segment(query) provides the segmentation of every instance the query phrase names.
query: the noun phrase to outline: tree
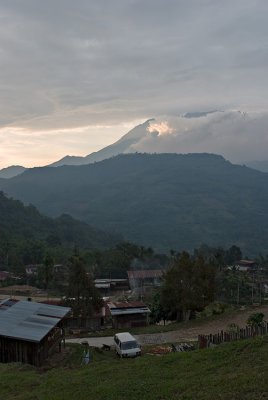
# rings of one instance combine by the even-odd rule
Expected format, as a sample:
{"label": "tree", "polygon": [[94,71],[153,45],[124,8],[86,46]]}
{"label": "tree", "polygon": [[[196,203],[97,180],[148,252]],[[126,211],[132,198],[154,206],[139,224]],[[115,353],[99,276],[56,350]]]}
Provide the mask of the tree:
{"label": "tree", "polygon": [[228,264],[232,264],[242,259],[242,254],[241,250],[238,246],[234,245],[228,249],[226,256],[226,263]]}
{"label": "tree", "polygon": [[167,318],[167,315],[166,310],[165,310],[161,301],[161,292],[159,291],[157,291],[153,297],[153,299],[150,309],[151,307],[151,310],[150,319],[152,323],[157,323],[161,321],[162,320],[164,320],[164,325]]}
{"label": "tree", "polygon": [[74,316],[80,316],[84,317],[92,315],[93,311],[101,306],[102,300],[97,289],[95,288],[93,280],[87,273],[85,268],[85,264],[81,256],[76,252],[70,257],[69,263],[69,276],[67,292],[67,303],[72,309]]}
{"label": "tree", "polygon": [[125,278],[133,260],[137,260],[144,261],[153,257],[153,251],[150,247],[146,248],[142,246],[138,246],[134,244],[127,242],[122,242],[112,248],[102,251],[98,250],[91,254],[87,253],[87,259],[90,264],[95,271],[98,278],[102,277],[105,278],[110,277]]}
{"label": "tree", "polygon": [[261,326],[264,320],[264,314],[262,313],[254,313],[250,315],[247,321],[247,325],[254,326]]}
{"label": "tree", "polygon": [[43,264],[41,268],[40,274],[41,276],[40,277],[44,283],[46,291],[48,288],[49,284],[53,278],[54,276],[54,261],[52,256],[48,253],[47,253],[44,259]]}
{"label": "tree", "polygon": [[188,319],[192,311],[199,310],[203,308],[214,299],[214,284],[215,272],[213,267],[205,262],[203,258],[200,256],[193,260],[187,252],[182,252],[174,261],[173,265],[164,276],[164,283],[162,289],[161,302],[164,309],[169,311],[170,316],[175,316],[176,320]]}

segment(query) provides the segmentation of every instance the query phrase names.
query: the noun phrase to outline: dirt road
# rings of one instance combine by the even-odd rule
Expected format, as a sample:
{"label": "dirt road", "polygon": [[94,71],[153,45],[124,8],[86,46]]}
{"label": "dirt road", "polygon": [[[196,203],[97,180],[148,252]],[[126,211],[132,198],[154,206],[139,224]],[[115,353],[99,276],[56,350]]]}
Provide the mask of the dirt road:
{"label": "dirt road", "polygon": [[[171,331],[162,333],[148,334],[134,335],[141,345],[148,344],[157,344],[190,341],[196,341],[199,334],[205,334],[216,333],[222,330],[225,330],[229,324],[234,323],[241,327],[245,327],[248,316],[255,312],[262,312],[265,316],[265,320],[268,320],[268,306],[264,306],[262,307],[256,307],[253,311],[253,309],[236,312],[232,314],[223,314],[212,320],[206,321],[201,321],[193,326],[189,325],[188,328],[186,324],[181,328],[175,331]],[[113,337],[99,337],[95,338],[89,337],[90,338],[69,339],[65,341],[68,343],[79,343],[87,341],[90,346],[99,347],[103,344],[112,345],[113,343]]]}
{"label": "dirt road", "polygon": [[[245,310],[238,313],[231,314],[223,314],[212,320],[205,322],[203,321],[193,327],[191,326],[187,327],[187,325],[180,329],[175,331],[166,332],[161,334],[157,334],[162,341],[162,343],[172,342],[191,341],[197,340],[198,334],[210,334],[217,333],[222,330],[226,330],[227,326],[232,323],[234,323],[241,327],[246,326],[246,322],[249,316],[254,312],[262,312],[265,316],[265,320],[268,320],[268,306],[262,306],[264,307],[259,307],[254,310]],[[141,343],[150,343],[150,339],[153,340],[153,335],[139,335],[139,339]]]}

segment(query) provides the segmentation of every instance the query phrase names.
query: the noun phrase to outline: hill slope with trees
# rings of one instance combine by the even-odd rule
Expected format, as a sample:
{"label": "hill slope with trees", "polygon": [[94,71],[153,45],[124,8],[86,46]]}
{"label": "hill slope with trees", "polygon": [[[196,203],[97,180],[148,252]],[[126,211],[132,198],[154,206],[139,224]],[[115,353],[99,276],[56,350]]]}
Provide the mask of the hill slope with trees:
{"label": "hill slope with trees", "polygon": [[10,266],[18,270],[21,265],[29,263],[40,263],[47,251],[51,250],[55,254],[59,256],[66,253],[66,249],[72,250],[75,245],[86,249],[105,248],[113,245],[117,243],[122,239],[121,236],[112,235],[90,226],[86,222],[77,221],[68,215],[62,215],[55,219],[50,218],[42,215],[33,205],[25,206],[18,200],[9,199],[0,191],[0,265],[6,269]]}
{"label": "hill slope with trees", "polygon": [[190,154],[186,155],[168,154],[130,154],[122,155],[93,164],[80,166],[66,166],[55,168],[33,168],[16,177],[0,183],[3,190],[9,195],[36,206],[43,212],[51,216],[56,216],[66,213],[106,230],[120,232],[128,240],[163,251],[173,248],[191,250],[203,243],[213,246],[220,245],[226,247],[236,244],[248,255],[268,252],[268,174],[242,166],[232,164],[220,156],[209,154]]}

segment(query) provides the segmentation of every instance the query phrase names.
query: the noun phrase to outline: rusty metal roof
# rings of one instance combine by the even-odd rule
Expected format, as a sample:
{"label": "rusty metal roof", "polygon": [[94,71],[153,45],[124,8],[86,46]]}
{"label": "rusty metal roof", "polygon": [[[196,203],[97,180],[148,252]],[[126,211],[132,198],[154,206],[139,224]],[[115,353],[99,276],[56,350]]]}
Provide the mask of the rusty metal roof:
{"label": "rusty metal roof", "polygon": [[145,307],[146,305],[141,301],[130,301],[132,302],[126,301],[117,302],[113,301],[109,301],[111,302],[108,302],[108,306],[114,308],[130,308]]}
{"label": "rusty metal roof", "polygon": [[7,300],[1,303],[2,309],[0,313],[0,336],[1,336],[35,342],[39,342],[48,334],[50,330],[54,328],[63,317],[67,315],[71,308],[58,306],[42,304],[34,302],[24,301],[19,301],[15,303],[9,300]]}
{"label": "rusty metal roof", "polygon": [[250,266],[257,264],[257,262],[256,261],[248,260],[239,260],[237,263],[237,265]]}

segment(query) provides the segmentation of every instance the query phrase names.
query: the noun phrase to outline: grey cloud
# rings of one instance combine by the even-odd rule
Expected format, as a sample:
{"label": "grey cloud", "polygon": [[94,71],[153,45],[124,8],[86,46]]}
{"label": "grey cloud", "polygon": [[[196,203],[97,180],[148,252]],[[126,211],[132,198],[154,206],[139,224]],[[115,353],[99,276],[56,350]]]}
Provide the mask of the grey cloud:
{"label": "grey cloud", "polygon": [[[224,112],[216,112],[197,118],[186,118],[182,116],[174,117],[167,116],[159,117],[150,124],[150,132],[138,143],[127,150],[126,152],[171,152],[184,153],[207,152],[221,154],[230,161],[239,163],[254,160],[267,159],[268,133],[267,129],[268,123],[268,113],[242,113],[239,111],[226,111]],[[166,132],[160,132],[163,127]]]}
{"label": "grey cloud", "polygon": [[0,28],[0,89],[2,94],[0,100],[0,124],[22,126],[31,129],[47,129],[105,123],[117,124],[121,121],[146,118],[163,113],[176,113],[205,107],[222,108],[236,106],[267,107],[267,46],[266,39],[268,31],[266,20],[267,2],[254,0],[219,1],[215,0],[75,0],[29,0],[25,1],[13,0],[0,2],[1,23]]}

